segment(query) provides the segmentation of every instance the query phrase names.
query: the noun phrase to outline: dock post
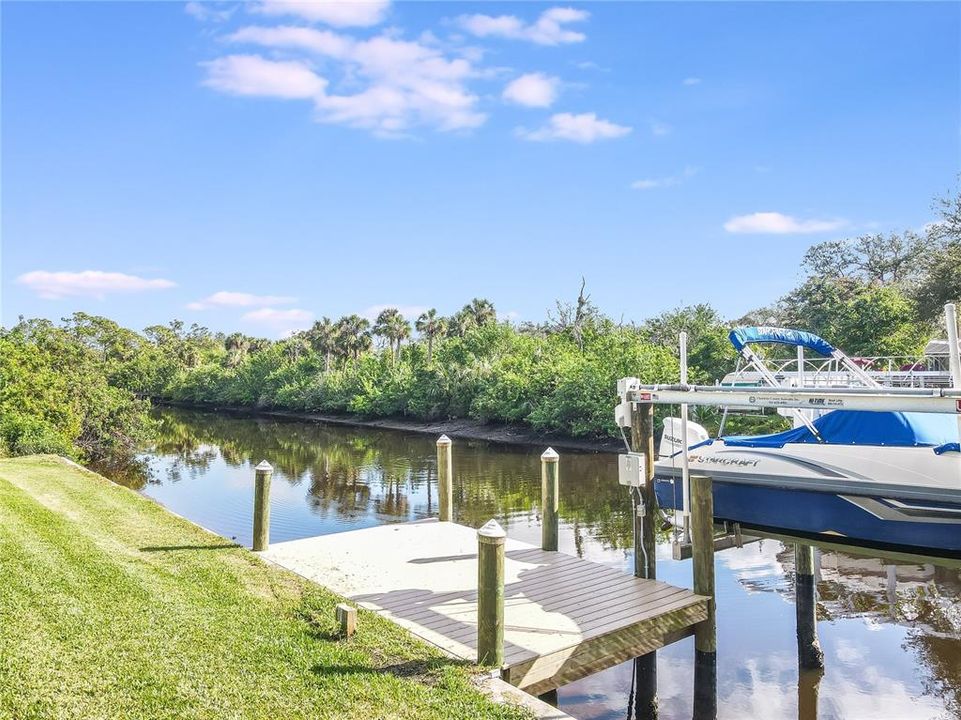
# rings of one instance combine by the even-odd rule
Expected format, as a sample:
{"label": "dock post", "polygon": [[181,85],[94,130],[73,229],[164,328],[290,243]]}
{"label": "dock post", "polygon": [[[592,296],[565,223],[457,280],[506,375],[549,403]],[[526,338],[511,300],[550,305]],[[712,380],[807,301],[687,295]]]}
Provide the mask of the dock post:
{"label": "dock post", "polygon": [[477,664],[501,667],[504,659],[504,590],[505,578],[504,574],[506,533],[496,520],[492,519],[477,531],[478,543],[478,593]]}
{"label": "dock post", "polygon": [[273,467],[264,459],[255,468],[254,516],[253,521],[253,535],[252,550],[257,551],[263,551],[268,549],[269,545],[270,504],[269,499],[270,487]]}
{"label": "dock post", "polygon": [[[634,576],[642,578],[656,579],[656,542],[655,527],[657,506],[653,483],[654,463],[654,426],[653,403],[633,403],[631,415],[631,451],[645,454],[643,484],[637,491],[643,506],[638,505],[636,496],[632,494],[634,553]],[[656,650],[636,659],[635,664],[636,693],[635,698],[635,716],[639,719],[654,720],[658,715]]]}
{"label": "dock post", "polygon": [[453,519],[452,507],[453,503],[452,476],[452,441],[447,435],[441,435],[436,442],[437,450],[439,517],[440,521],[449,522]]}
{"label": "dock post", "polygon": [[634,452],[645,453],[644,482],[639,491],[644,506],[642,515],[636,504],[634,510],[634,576],[656,580],[656,562],[655,558],[656,544],[655,530],[657,505],[653,481],[655,453],[654,446],[654,426],[653,405],[649,403],[635,403],[631,415],[631,445]]}
{"label": "dock post", "polygon": [[696,594],[708,597],[708,618],[695,625],[694,717],[698,720],[715,718],[717,713],[716,688],[716,656],[717,650],[715,585],[713,483],[711,477],[691,475],[690,479],[691,525],[694,589]]}
{"label": "dock post", "polygon": [[816,600],[816,586],[814,574],[814,546],[798,543],[795,547],[795,583],[798,653],[799,666],[803,669],[816,669],[824,667],[823,654],[817,635]]}
{"label": "dock post", "polygon": [[558,511],[559,503],[559,454],[550,447],[541,455],[542,505],[542,549],[546,551],[557,551],[559,523]]}
{"label": "dock post", "polygon": [[253,547],[254,551],[266,550],[270,545],[270,476],[274,474],[274,470],[266,460],[262,460],[258,466],[254,468],[254,538]]}

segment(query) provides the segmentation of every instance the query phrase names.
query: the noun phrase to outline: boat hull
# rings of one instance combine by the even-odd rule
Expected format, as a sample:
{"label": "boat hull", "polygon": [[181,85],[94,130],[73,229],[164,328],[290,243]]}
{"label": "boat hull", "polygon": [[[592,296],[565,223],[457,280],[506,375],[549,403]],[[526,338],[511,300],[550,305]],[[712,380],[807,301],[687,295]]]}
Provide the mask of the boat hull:
{"label": "boat hull", "polygon": [[[714,478],[713,487],[715,520],[741,523],[742,527],[762,529],[837,542],[939,556],[961,556],[961,503],[835,493],[750,483]],[[680,481],[665,477],[655,477],[655,490],[660,508],[681,510],[682,505]]]}

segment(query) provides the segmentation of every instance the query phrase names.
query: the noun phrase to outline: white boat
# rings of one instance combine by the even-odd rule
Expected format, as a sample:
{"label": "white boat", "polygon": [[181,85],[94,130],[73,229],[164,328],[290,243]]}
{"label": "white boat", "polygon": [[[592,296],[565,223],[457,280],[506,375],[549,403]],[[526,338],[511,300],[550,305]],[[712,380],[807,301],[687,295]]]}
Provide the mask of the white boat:
{"label": "white boat", "polygon": [[[815,410],[779,408],[779,412],[793,415],[795,428],[771,435],[711,437],[703,426],[686,422],[689,473],[713,478],[715,518],[739,523],[743,526],[786,531],[803,536],[844,538],[853,543],[943,554],[961,554],[961,415],[950,412],[904,412],[833,409],[823,404]],[[850,358],[814,334],[776,328],[736,328],[730,335],[745,368],[757,375],[760,384],[781,389],[785,386],[749,345],[753,343],[776,343],[798,347],[798,387],[810,388],[802,359],[803,348],[831,359],[839,370],[850,374],[855,392],[887,391]],[[680,418],[666,418],[655,467],[655,491],[661,508],[680,510],[684,504],[684,445]],[[732,395],[737,387],[718,387],[713,393]],[[922,392],[902,389],[891,393]]]}

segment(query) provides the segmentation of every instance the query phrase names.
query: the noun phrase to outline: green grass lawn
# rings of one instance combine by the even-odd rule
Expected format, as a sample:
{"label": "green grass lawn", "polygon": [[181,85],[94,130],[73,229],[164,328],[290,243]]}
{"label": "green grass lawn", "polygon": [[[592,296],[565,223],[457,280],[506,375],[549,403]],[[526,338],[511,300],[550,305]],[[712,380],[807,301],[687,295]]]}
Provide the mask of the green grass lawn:
{"label": "green grass lawn", "polygon": [[350,641],[337,638],[334,608],[339,598],[286,572],[268,566],[250,552],[173,515],[154,502],[53,456],[0,459],[0,718],[270,718],[522,718],[520,709],[493,704],[471,687],[470,668],[456,664],[383,619],[361,611],[358,633]]}

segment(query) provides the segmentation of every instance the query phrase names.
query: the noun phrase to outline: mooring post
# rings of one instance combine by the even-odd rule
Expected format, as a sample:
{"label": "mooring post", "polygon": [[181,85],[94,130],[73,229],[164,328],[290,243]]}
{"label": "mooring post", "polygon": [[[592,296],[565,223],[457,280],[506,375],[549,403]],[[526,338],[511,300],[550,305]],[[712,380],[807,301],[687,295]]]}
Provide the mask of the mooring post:
{"label": "mooring post", "polygon": [[269,499],[270,487],[273,468],[265,459],[255,467],[254,515],[253,520],[253,535],[252,550],[257,551],[263,551],[268,549],[269,545],[270,504]]}
{"label": "mooring post", "polygon": [[541,455],[542,505],[542,549],[546,551],[556,551],[558,547],[558,539],[559,519],[558,515],[559,499],[559,454],[550,447]]}
{"label": "mooring post", "polygon": [[341,603],[336,606],[336,618],[340,628],[340,633],[343,638],[350,638],[355,633],[357,624],[357,609],[345,603]]}
{"label": "mooring post", "polygon": [[690,479],[691,519],[691,530],[694,588],[696,594],[708,597],[708,618],[695,625],[694,717],[698,720],[715,718],[717,709],[716,692],[716,654],[717,650],[715,585],[713,485],[711,477],[692,475]]}
{"label": "mooring post", "polygon": [[447,435],[441,435],[436,442],[437,453],[439,511],[439,520],[449,523],[453,518],[452,507],[453,503],[452,476],[452,441]]}
{"label": "mooring post", "polygon": [[644,482],[639,491],[643,505],[643,509],[635,503],[634,512],[634,574],[638,577],[656,579],[655,539],[657,503],[653,485],[654,463],[654,426],[653,405],[649,403],[634,403],[631,414],[631,445],[634,452],[645,454],[644,475]]}
{"label": "mooring post", "polygon": [[823,654],[817,634],[817,619],[816,586],[814,574],[814,546],[797,543],[795,547],[795,583],[798,655],[799,666],[803,669],[816,669],[824,667]]}
{"label": "mooring post", "polygon": [[506,533],[496,520],[492,519],[477,531],[478,543],[478,601],[477,664],[501,667],[504,659],[504,573]]}

